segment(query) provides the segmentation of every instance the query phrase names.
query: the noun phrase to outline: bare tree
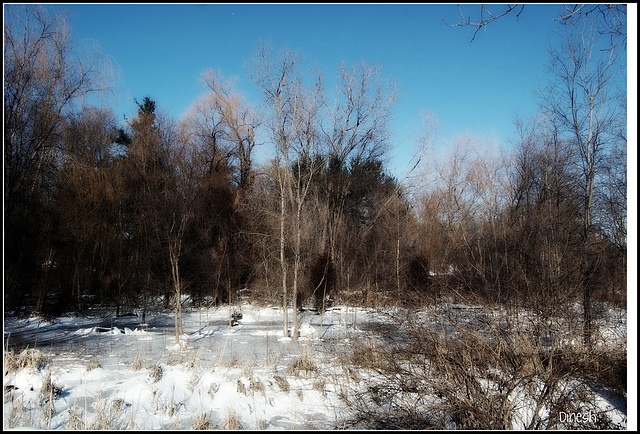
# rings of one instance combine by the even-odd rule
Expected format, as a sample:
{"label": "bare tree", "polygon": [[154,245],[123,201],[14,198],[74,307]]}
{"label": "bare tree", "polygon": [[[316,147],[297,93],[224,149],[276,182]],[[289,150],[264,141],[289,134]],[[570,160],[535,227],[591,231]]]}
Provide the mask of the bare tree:
{"label": "bare tree", "polygon": [[71,34],[63,15],[51,17],[41,5],[9,5],[7,9],[4,43],[5,75],[4,86],[5,96],[4,127],[5,149],[5,207],[10,206],[17,190],[24,188],[32,192],[37,185],[45,166],[54,158],[51,139],[59,132],[62,117],[74,101],[89,94],[107,89],[108,70],[100,53],[83,53],[71,38]]}
{"label": "bare tree", "polygon": [[166,308],[172,300],[175,316],[175,337],[178,344],[182,333],[182,306],[185,284],[181,268],[181,258],[189,247],[185,245],[184,236],[189,223],[193,217],[192,204],[196,193],[193,184],[194,177],[186,156],[187,147],[182,144],[174,122],[156,109],[156,102],[146,96],[138,105],[138,113],[130,120],[131,136],[122,168],[126,182],[124,199],[127,203],[127,236],[131,241],[134,273],[138,274],[138,279],[143,298],[143,308],[146,313],[148,296],[164,295]]}
{"label": "bare tree", "polygon": [[590,343],[591,315],[591,286],[588,281],[595,260],[589,253],[595,240],[597,226],[594,220],[594,200],[603,166],[608,149],[612,149],[620,139],[619,132],[626,127],[626,109],[619,102],[624,99],[617,94],[618,81],[622,72],[616,57],[617,50],[598,51],[598,41],[591,26],[566,27],[566,39],[563,47],[550,51],[549,80],[548,85],[540,94],[543,108],[558,124],[562,133],[572,142],[579,152],[583,199],[582,212],[583,236],[587,255],[585,267],[585,279],[583,299],[585,335],[585,343]]}
{"label": "bare tree", "polygon": [[[251,266],[252,243],[256,238],[247,232],[246,219],[255,209],[248,198],[256,175],[253,159],[253,152],[256,145],[256,130],[260,124],[259,115],[235,89],[233,80],[225,80],[218,71],[210,70],[202,74],[201,79],[207,92],[191,106],[188,112],[179,122],[180,140],[184,142],[195,172],[194,177],[199,182],[200,197],[197,201],[204,213],[196,218],[201,248],[208,246],[210,257],[199,259],[205,261],[214,261],[207,276],[201,276],[206,280],[212,280],[209,285],[213,291],[215,302],[230,302],[235,290],[246,284]],[[232,204],[226,202],[227,193],[233,194]]]}
{"label": "bare tree", "polygon": [[350,67],[343,61],[338,67],[338,85],[333,105],[330,110],[328,118],[328,126],[325,132],[325,139],[328,143],[329,165],[327,172],[326,189],[328,197],[326,201],[327,211],[325,215],[329,218],[325,221],[329,256],[333,262],[343,262],[337,256],[339,249],[337,245],[339,238],[338,229],[341,217],[344,212],[353,177],[342,175],[350,163],[363,164],[383,158],[389,146],[389,121],[393,107],[397,100],[396,82],[383,77],[381,65],[370,65],[363,60]]}
{"label": "bare tree", "polygon": [[518,123],[520,141],[513,161],[511,177],[512,182],[509,219],[513,231],[507,235],[513,239],[508,261],[511,271],[511,278],[520,288],[515,289],[529,305],[537,309],[543,317],[549,318],[559,314],[561,310],[570,305],[569,300],[576,298],[582,277],[579,272],[582,252],[580,240],[581,234],[579,180],[576,164],[577,150],[559,136],[558,126],[550,118],[535,118],[530,124]]}
{"label": "bare tree", "polygon": [[[95,108],[86,108],[80,114],[68,116],[63,124],[63,159],[60,169],[55,199],[63,229],[57,238],[60,252],[58,259],[61,263],[68,264],[69,272],[63,273],[63,277],[70,280],[64,287],[69,288],[75,294],[79,310],[82,296],[87,289],[93,289],[102,299],[120,296],[110,289],[117,286],[115,265],[119,258],[122,237],[117,228],[118,194],[112,155],[113,145],[117,132],[114,114],[109,111]],[[100,282],[100,288],[95,288],[94,282]]]}
{"label": "bare tree", "polygon": [[92,47],[75,42],[63,15],[51,16],[43,5],[6,5],[4,31],[4,205],[7,233],[7,245],[15,254],[8,260],[5,276],[9,294],[16,285],[34,286],[30,279],[42,276],[42,264],[46,262],[51,252],[43,233],[52,228],[47,209],[55,189],[56,172],[60,163],[62,128],[63,118],[73,110],[76,102],[107,89],[110,70],[104,56]]}
{"label": "bare tree", "polygon": [[506,177],[507,161],[499,155],[494,143],[471,136],[461,136],[450,142],[450,151],[439,160],[434,158],[424,172],[425,184],[420,213],[427,246],[427,251],[432,260],[430,264],[443,285],[458,281],[464,287],[494,300],[501,299],[503,292],[502,272],[506,265],[502,253],[504,246],[501,242],[505,229],[502,217],[508,192]]}
{"label": "bare tree", "polygon": [[253,78],[263,93],[268,104],[270,113],[267,123],[275,148],[276,177],[280,195],[280,259],[282,271],[283,303],[284,314],[283,335],[288,336],[288,288],[287,284],[288,262],[285,254],[287,237],[285,231],[288,210],[292,209],[293,219],[293,279],[291,299],[293,304],[294,328],[291,336],[296,340],[299,324],[297,313],[297,299],[301,261],[302,211],[313,177],[323,165],[314,157],[321,155],[319,129],[320,111],[324,103],[322,82],[319,74],[309,88],[304,83],[304,75],[299,72],[301,57],[287,49],[283,52],[277,64],[273,63],[270,47],[264,44],[259,47],[254,60]]}
{"label": "bare tree", "polygon": [[171,272],[171,279],[174,293],[175,331],[176,344],[180,344],[180,338],[183,333],[182,310],[182,300],[184,285],[180,270],[180,259],[184,252],[183,239],[184,233],[191,215],[188,209],[189,204],[185,203],[183,209],[166,210],[171,213],[170,225],[167,230],[168,246],[168,253]]}
{"label": "bare tree", "polygon": [[609,238],[613,240],[618,249],[622,252],[626,252],[627,242],[627,153],[626,148],[627,142],[625,137],[618,142],[613,149],[608,150],[602,169],[602,180],[599,184],[599,188],[595,193],[597,220],[601,222],[600,226]]}
{"label": "bare tree", "polygon": [[388,147],[389,132],[388,124],[392,109],[397,100],[397,93],[395,81],[384,78],[381,65],[369,65],[363,60],[351,67],[344,62],[339,65],[338,72],[338,89],[335,98],[335,103],[330,113],[329,120],[330,128],[327,133],[329,144],[329,152],[341,161],[346,161],[350,158],[362,161],[381,158],[384,154]]}
{"label": "bare tree", "polygon": [[218,71],[208,69],[201,77],[202,81],[209,93],[194,105],[190,113],[184,121],[190,124],[194,134],[199,135],[201,140],[208,141],[212,151],[227,159],[228,163],[234,167],[235,184],[237,185],[238,199],[250,188],[254,175],[252,168],[253,159],[252,154],[256,144],[256,130],[260,125],[260,120],[257,111],[249,105],[239,93],[234,90],[234,82],[230,80],[224,80]]}
{"label": "bare tree", "polygon": [[225,119],[220,113],[222,109],[220,102],[215,94],[208,93],[192,104],[185,116],[178,122],[179,133],[182,141],[189,144],[188,151],[194,161],[200,161],[198,168],[207,173],[226,171],[229,159],[232,153],[232,148],[227,139],[227,127]]}
{"label": "bare tree", "polygon": [[619,47],[626,49],[627,41],[627,4],[566,4],[560,15],[556,20],[562,24],[578,26],[589,20],[593,20],[596,27],[596,31],[601,35],[609,36],[609,49],[613,50]]}
{"label": "bare tree", "polygon": [[267,127],[270,131],[276,149],[275,158],[275,173],[280,194],[280,217],[279,221],[280,231],[280,263],[282,275],[283,330],[285,338],[289,333],[288,306],[288,295],[287,276],[288,268],[285,256],[285,225],[287,213],[286,207],[287,203],[287,189],[291,187],[286,176],[286,168],[281,170],[281,159],[286,155],[288,160],[288,151],[291,145],[288,106],[291,102],[290,96],[286,94],[286,89],[292,80],[292,76],[299,60],[292,52],[283,53],[281,65],[274,65],[270,57],[271,48],[265,44],[259,47],[252,63],[255,69],[252,77],[262,91],[273,112],[268,122]]}

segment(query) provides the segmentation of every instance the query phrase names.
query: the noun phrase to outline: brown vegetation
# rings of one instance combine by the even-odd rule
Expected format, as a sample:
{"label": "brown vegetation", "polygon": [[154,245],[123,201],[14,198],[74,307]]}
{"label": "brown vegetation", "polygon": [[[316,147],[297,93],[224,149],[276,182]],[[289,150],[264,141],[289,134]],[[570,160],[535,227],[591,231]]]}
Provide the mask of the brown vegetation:
{"label": "brown vegetation", "polygon": [[[519,312],[493,311],[487,307],[474,313],[466,312],[461,315],[439,308],[432,311],[433,317],[410,320],[407,326],[386,336],[384,343],[373,348],[368,343],[356,349],[344,363],[376,374],[367,376],[365,391],[346,394],[347,403],[357,410],[357,416],[351,420],[351,426],[358,428],[381,429],[558,429],[619,429],[605,414],[600,413],[585,425],[584,421],[565,421],[559,414],[598,412],[593,391],[594,385],[607,388],[619,396],[626,396],[626,349],[621,347],[606,350],[610,357],[603,357],[604,352],[590,352],[581,343],[581,329],[561,333],[578,344],[549,340],[548,333],[537,333],[545,319],[536,316],[515,328]],[[467,323],[458,321],[463,317],[469,319]]]}
{"label": "brown vegetation", "polygon": [[[297,339],[301,304],[312,299],[321,313],[329,296],[347,305],[420,306],[452,297],[530,308],[547,320],[569,316],[577,303],[582,308],[578,325],[588,346],[598,314],[596,302],[626,304],[626,121],[614,95],[615,56],[596,56],[586,38],[568,37],[566,47],[551,54],[550,88],[541,93],[541,117],[521,124],[513,152],[499,152],[475,137],[460,137],[450,142],[449,153],[417,161],[426,184],[420,189],[390,175],[384,162],[391,145],[389,119],[397,94],[395,83],[385,78],[379,65],[339,65],[337,92],[327,97],[321,74],[305,75],[301,56],[288,50],[275,57],[266,44],[256,50],[251,77],[265,98],[257,111],[216,71],[202,75],[207,92],[179,122],[166,117],[152,98],[144,97],[125,124],[120,124],[109,108],[83,107],[81,97],[101,90],[106,75],[99,62],[65,55],[74,46],[63,18],[47,16],[40,5],[11,6],[5,25],[5,252],[5,312],[32,312],[53,317],[69,311],[83,312],[90,304],[141,310],[143,315],[158,298],[175,312],[176,342],[180,342],[183,303],[233,304],[241,298],[284,306],[283,334]],[[255,164],[256,132],[264,131],[271,160]],[[599,58],[595,75],[580,74],[589,65],[590,53]],[[433,133],[428,127],[422,140],[428,143]],[[585,104],[572,105],[571,94]],[[293,306],[293,322],[286,316]]]}

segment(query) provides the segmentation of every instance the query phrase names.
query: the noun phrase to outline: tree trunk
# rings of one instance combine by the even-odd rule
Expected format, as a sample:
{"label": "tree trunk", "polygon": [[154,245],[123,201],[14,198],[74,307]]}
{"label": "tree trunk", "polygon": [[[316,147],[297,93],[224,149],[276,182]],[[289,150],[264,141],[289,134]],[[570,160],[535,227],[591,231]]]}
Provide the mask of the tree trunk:
{"label": "tree trunk", "polygon": [[178,261],[179,257],[180,243],[178,240],[177,246],[171,246],[169,252],[172,276],[175,300],[175,333],[176,343],[180,345],[180,337],[183,333],[182,326],[181,292],[181,284]]}
{"label": "tree trunk", "polygon": [[298,277],[300,265],[301,234],[300,219],[301,221],[301,201],[299,198],[296,216],[296,237],[295,248],[294,271],[292,302],[293,318],[294,322],[292,336],[293,340],[297,340],[299,327],[298,308],[297,298],[298,292]]}
{"label": "tree trunk", "polygon": [[283,333],[284,337],[288,337],[288,318],[287,295],[287,269],[285,259],[285,204],[286,206],[284,193],[281,189],[281,203],[280,226],[280,258],[282,273],[283,304]]}

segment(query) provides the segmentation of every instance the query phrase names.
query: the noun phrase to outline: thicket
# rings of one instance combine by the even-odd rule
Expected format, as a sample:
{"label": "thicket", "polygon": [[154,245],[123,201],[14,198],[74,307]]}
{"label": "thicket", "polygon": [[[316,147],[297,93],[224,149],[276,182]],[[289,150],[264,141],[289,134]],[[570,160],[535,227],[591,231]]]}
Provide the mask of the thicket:
{"label": "thicket", "polygon": [[[403,181],[390,175],[384,162],[387,150],[395,145],[389,138],[388,121],[395,98],[395,85],[383,77],[379,67],[363,64],[339,66],[337,104],[328,108],[321,81],[312,82],[298,70],[300,59],[287,51],[276,59],[266,47],[259,48],[252,77],[264,94],[262,116],[227,82],[211,71],[203,77],[208,92],[182,120],[169,119],[160,109],[161,102],[145,96],[127,121],[121,124],[109,108],[88,106],[82,98],[104,88],[104,63],[65,55],[73,46],[68,29],[37,6],[11,6],[5,23],[4,312],[34,312],[54,316],[70,311],[82,312],[92,304],[145,310],[159,297],[176,312],[178,330],[182,303],[187,297],[194,303],[235,303],[245,287],[252,301],[301,305],[310,299],[321,310],[328,297],[362,305],[406,305],[459,297],[531,307],[549,318],[576,302],[584,306],[585,337],[588,341],[596,301],[626,304],[626,122],[623,116],[610,120],[597,135],[608,140],[585,145],[552,114],[558,103],[550,100],[544,117],[523,125],[514,151],[503,158],[491,157],[477,140],[459,139],[446,156],[420,165],[426,185],[416,193]],[[254,147],[273,147],[270,161],[256,163]],[[598,150],[598,157],[585,170],[585,150]],[[259,129],[266,131],[267,143],[256,142]],[[267,88],[273,81],[282,85],[276,90]],[[609,109],[613,101],[598,102]]]}
{"label": "thicket", "polygon": [[[590,351],[571,342],[581,334],[569,317],[558,317],[552,327],[543,318],[527,315],[527,310],[510,307],[477,309],[469,305],[440,304],[424,311],[419,315],[398,311],[398,327],[381,332],[381,341],[362,342],[344,360],[345,366],[354,366],[365,372],[356,390],[345,395],[346,404],[355,411],[347,426],[359,429],[470,429],[474,430],[551,429],[623,429],[598,402],[598,392],[609,398],[612,406],[626,414],[627,372],[625,347],[619,342],[602,342],[598,349]],[[567,418],[567,414],[578,413],[589,416],[579,420]]]}

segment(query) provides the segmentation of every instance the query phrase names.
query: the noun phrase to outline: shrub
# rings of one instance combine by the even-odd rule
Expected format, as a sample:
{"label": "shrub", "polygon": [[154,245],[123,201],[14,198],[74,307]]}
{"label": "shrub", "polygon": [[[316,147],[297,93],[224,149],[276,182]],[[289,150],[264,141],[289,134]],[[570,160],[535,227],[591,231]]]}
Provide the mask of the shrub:
{"label": "shrub", "polygon": [[593,384],[605,385],[623,392],[626,384],[622,379],[626,371],[626,360],[621,357],[604,357],[579,347],[550,345],[546,337],[515,322],[508,312],[505,317],[495,312],[484,314],[475,312],[468,320],[450,317],[451,323],[443,323],[444,317],[438,316],[441,328],[435,330],[430,322],[416,319],[403,330],[405,337],[401,340],[388,339],[387,351],[374,352],[366,346],[356,348],[351,359],[358,366],[375,370],[376,376],[366,378],[365,393],[350,395],[348,404],[357,409],[357,415],[352,421],[353,426],[380,429],[459,429],[472,430],[543,429],[570,429],[574,428],[605,429],[616,428],[604,413],[592,421],[563,421],[559,414],[588,414],[597,408]]}
{"label": "shrub", "polygon": [[327,253],[323,253],[318,256],[311,266],[309,272],[309,282],[310,288],[313,293],[318,311],[322,313],[325,307],[325,300],[332,292],[335,286],[336,280],[336,271],[333,262]]}
{"label": "shrub", "polygon": [[243,318],[243,314],[242,313],[238,308],[234,308],[231,314],[231,325],[234,326],[239,324],[239,320]]}
{"label": "shrub", "polygon": [[431,278],[429,266],[429,261],[426,255],[422,254],[417,254],[410,259],[407,270],[407,285],[410,290],[424,290],[428,289],[431,283]]}

